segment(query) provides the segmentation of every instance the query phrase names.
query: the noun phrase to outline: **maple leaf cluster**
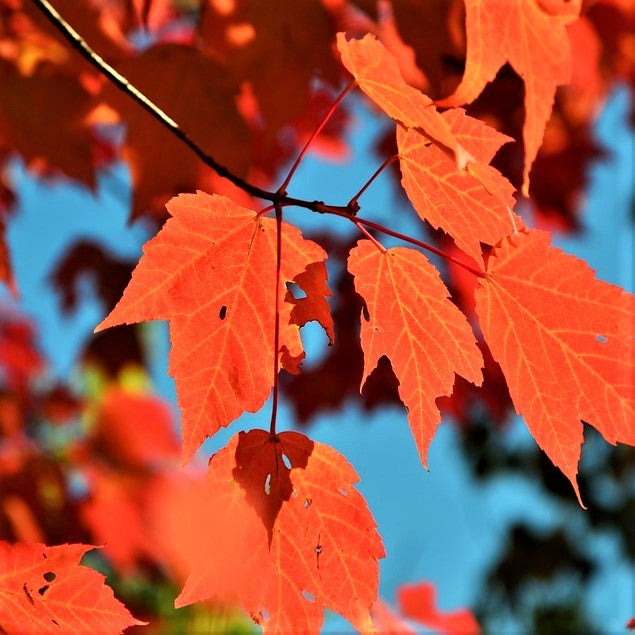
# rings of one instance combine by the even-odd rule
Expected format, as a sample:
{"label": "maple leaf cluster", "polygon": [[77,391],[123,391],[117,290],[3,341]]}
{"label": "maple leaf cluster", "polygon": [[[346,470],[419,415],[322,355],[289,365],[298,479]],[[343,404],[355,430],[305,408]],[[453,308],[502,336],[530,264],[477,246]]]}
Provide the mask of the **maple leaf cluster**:
{"label": "maple leaf cluster", "polygon": [[[44,531],[50,509],[38,518],[19,496],[3,494],[3,520],[16,546],[1,543],[8,565],[0,574],[0,590],[16,608],[0,617],[4,630],[19,630],[26,622],[9,622],[22,611],[37,628],[98,626],[96,613],[108,613],[106,627],[114,632],[135,623],[96,574],[77,564],[89,541],[103,545],[108,560],[121,572],[143,566],[161,566],[181,588],[176,607],[204,601],[240,607],[268,632],[319,632],[325,607],[342,615],[359,631],[398,629],[399,618],[377,600],[382,541],[369,508],[355,485],[359,477],[343,455],[301,433],[276,431],[279,373],[284,375],[283,394],[297,395],[305,354],[300,328],[313,320],[322,326],[337,356],[343,329],[330,312],[326,262],[330,253],[282,218],[290,205],[348,219],[362,235],[343,258],[358,301],[353,312],[354,349],[362,352],[354,389],[367,388],[378,368],[393,378],[391,398],[402,402],[423,466],[443,409],[459,411],[484,382],[494,408],[505,409],[507,396],[541,448],[569,480],[582,505],[577,479],[584,421],[595,427],[609,443],[635,444],[633,377],[633,295],[598,279],[584,262],[551,245],[551,237],[514,213],[517,191],[529,198],[538,226],[573,226],[587,160],[597,152],[591,143],[574,146],[614,81],[629,77],[628,31],[606,25],[634,19],[623,2],[604,0],[588,6],[559,0],[449,0],[431,8],[416,2],[281,1],[274,13],[264,2],[55,1],[57,28],[43,15],[41,1],[0,0],[0,158],[6,166],[16,156],[43,178],[64,177],[95,190],[98,173],[122,159],[129,168],[132,185],[131,219],[143,218],[162,227],[149,242],[114,308],[131,266],[110,261],[94,245],[79,245],[51,276],[72,308],[75,282],[84,269],[96,272],[109,313],[95,331],[114,328],[137,347],[136,322],[168,320],[171,344],[169,372],[175,378],[183,444],[176,443],[165,404],[123,387],[117,359],[97,397],[86,403],[54,391],[34,403],[27,382],[40,368],[23,325],[12,325],[7,380],[11,396],[2,407],[3,471],[19,481],[32,463],[51,473],[66,493],[70,469],[80,471],[88,494],[82,501],[60,493],[56,509],[72,509],[78,544],[46,548],[42,543],[69,541],[59,527]],[[347,151],[341,137],[349,119],[340,102],[356,87],[391,121],[382,169],[398,163],[402,189],[419,219],[438,234],[437,247],[357,215],[362,189],[345,207],[290,197],[285,191],[308,144],[337,159]],[[33,446],[20,421],[47,406],[67,419],[82,415],[93,423],[68,449],[66,472]],[[192,473],[175,471],[173,462],[190,463],[203,442],[246,412],[259,412],[274,391],[270,429],[238,433],[210,459],[205,475],[194,459]],[[404,589],[398,601],[404,617],[450,632],[479,629],[470,613],[442,616],[434,608],[433,588]],[[448,259],[456,300],[423,250]],[[68,48],[69,22],[101,57]],[[10,178],[0,183],[1,231],[13,202]],[[561,182],[548,176],[573,151],[580,161]],[[12,284],[7,247],[0,245],[0,275]],[[267,190],[294,156],[298,159],[276,191]],[[108,79],[110,65],[126,80],[124,92]],[[383,247],[383,234],[402,239],[409,247]],[[344,80],[350,82],[331,107],[333,90]],[[592,47],[583,67],[575,55]],[[263,209],[256,195],[272,204]]]}

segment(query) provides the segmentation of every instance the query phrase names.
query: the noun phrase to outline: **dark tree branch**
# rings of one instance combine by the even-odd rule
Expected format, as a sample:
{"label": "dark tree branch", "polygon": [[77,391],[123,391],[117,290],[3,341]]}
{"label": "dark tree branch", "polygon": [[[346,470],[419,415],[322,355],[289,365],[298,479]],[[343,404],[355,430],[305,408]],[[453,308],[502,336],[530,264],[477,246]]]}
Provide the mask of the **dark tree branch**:
{"label": "dark tree branch", "polygon": [[[359,208],[355,197],[345,206],[328,205],[321,201],[310,201],[289,196],[282,191],[272,192],[259,187],[238,176],[207,153],[166,113],[93,50],[75,30],[65,21],[48,0],[31,0],[76,51],[97,70],[122,91],[135,101],[197,155],[203,163],[244,191],[252,196],[270,201],[276,210],[285,206],[296,206],[316,212],[336,215],[349,218],[356,226],[363,225],[430,251],[456,263],[475,275],[482,277],[484,273],[428,244],[375,223],[355,216]],[[337,103],[355,85],[351,84],[338,98]],[[387,166],[394,158],[382,165],[379,171]]]}
{"label": "dark tree branch", "polygon": [[95,68],[121,90],[133,99],[155,118],[175,136],[191,149],[203,162],[221,176],[226,178],[240,188],[253,196],[273,201],[276,195],[254,185],[234,174],[208,154],[167,114],[110,65],[86,43],[82,37],[65,21],[48,0],[32,0],[37,7],[44,13],[51,23],[71,45],[77,51]]}

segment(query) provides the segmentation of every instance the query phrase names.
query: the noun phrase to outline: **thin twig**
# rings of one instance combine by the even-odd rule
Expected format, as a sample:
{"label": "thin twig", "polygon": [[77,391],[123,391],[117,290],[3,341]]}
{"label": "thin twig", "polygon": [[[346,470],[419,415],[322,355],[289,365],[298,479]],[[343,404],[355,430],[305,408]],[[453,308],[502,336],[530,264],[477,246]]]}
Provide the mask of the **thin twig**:
{"label": "thin twig", "polygon": [[355,211],[359,210],[358,200],[364,193],[367,189],[382,172],[399,158],[399,154],[395,154],[385,160],[361,188],[350,200],[347,207]]}
{"label": "thin twig", "polygon": [[72,27],[65,21],[48,0],[32,0],[48,18],[49,20],[71,45],[93,66],[121,90],[132,98],[148,112],[157,119],[179,139],[189,147],[201,160],[218,174],[226,178],[240,188],[251,195],[269,200],[275,200],[275,194],[258,187],[236,175],[208,154],[167,114],[94,51]]}
{"label": "thin twig", "polygon": [[358,228],[381,252],[385,254],[388,250],[375,238],[370,233],[359,221],[355,220],[354,219],[354,223]]}
{"label": "thin twig", "polygon": [[331,105],[318,127],[314,130],[296,159],[285,179],[278,190],[279,193],[284,194],[292,178],[308,150],[313,142],[320,133],[344,98],[356,85],[356,80],[354,80],[346,86]]}
{"label": "thin twig", "polygon": [[[368,220],[355,216],[358,206],[350,205],[341,206],[325,204],[321,201],[310,201],[289,196],[282,191],[272,192],[256,186],[235,174],[218,162],[185,133],[174,120],[111,66],[89,46],[77,32],[65,21],[48,0],[32,0],[52,24],[72,46],[76,50],[95,68],[122,91],[133,99],[197,155],[203,163],[250,195],[270,201],[281,215],[282,206],[296,206],[316,212],[337,215],[410,243],[432,252],[455,263],[479,277],[486,277],[483,272],[471,266],[433,246]],[[342,99],[355,84],[353,82],[342,92],[332,107],[336,107]],[[299,163],[308,144],[295,162]],[[289,176],[284,182],[288,185]],[[313,138],[319,133],[318,129]]]}
{"label": "thin twig", "polygon": [[343,214],[333,211],[329,213],[348,218],[355,224],[358,223],[422,248],[438,255],[449,261],[451,261],[478,277],[483,278],[487,277],[483,271],[477,269],[457,258],[429,244],[409,236],[400,232],[395,231],[375,222],[357,216],[353,217],[347,214]]}
{"label": "thin twig", "polygon": [[279,342],[280,320],[280,290],[282,251],[282,206],[276,202],[275,206],[276,228],[276,250],[275,303],[274,336],[273,390],[271,420],[270,421],[270,436],[276,435],[276,425],[278,405],[279,387],[279,350],[280,346]]}

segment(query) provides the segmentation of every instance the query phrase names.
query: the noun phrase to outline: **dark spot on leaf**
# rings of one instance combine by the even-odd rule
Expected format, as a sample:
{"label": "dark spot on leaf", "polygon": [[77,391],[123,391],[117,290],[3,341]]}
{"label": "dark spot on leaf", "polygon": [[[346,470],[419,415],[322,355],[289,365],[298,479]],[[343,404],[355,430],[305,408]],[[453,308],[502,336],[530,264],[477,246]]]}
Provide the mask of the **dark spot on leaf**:
{"label": "dark spot on leaf", "polygon": [[60,625],[58,621],[53,618],[50,618],[53,624],[56,624],[54,625],[58,626]]}
{"label": "dark spot on leaf", "polygon": [[44,579],[48,582],[52,582],[56,579],[56,575],[54,572],[48,571],[43,574]]}
{"label": "dark spot on leaf", "polygon": [[220,308],[219,315],[220,320],[224,320],[226,316],[227,312],[227,306],[224,305]]}
{"label": "dark spot on leaf", "polygon": [[368,309],[365,303],[362,306],[362,314],[366,322],[370,321],[370,317]]}
{"label": "dark spot on leaf", "polygon": [[43,558],[46,559],[47,557],[46,553],[42,553]]}
{"label": "dark spot on leaf", "polygon": [[34,601],[29,591],[28,590],[26,583],[24,583],[23,586],[23,590],[28,599],[31,604],[34,604]]}
{"label": "dark spot on leaf", "polygon": [[48,589],[49,589],[49,585],[47,584],[38,589],[38,592],[40,596],[43,596]]}

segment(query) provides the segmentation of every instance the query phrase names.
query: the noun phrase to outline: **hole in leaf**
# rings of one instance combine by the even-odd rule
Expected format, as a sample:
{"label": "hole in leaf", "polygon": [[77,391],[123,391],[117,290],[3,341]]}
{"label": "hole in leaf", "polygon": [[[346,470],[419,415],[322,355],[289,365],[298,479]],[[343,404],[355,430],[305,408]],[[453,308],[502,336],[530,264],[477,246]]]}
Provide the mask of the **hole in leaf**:
{"label": "hole in leaf", "polygon": [[295,497],[294,498],[298,496],[298,492],[295,490],[293,490],[291,495],[293,496],[291,497]]}
{"label": "hole in leaf", "polygon": [[301,592],[303,596],[307,601],[313,602],[316,600],[315,599],[314,595],[309,592],[305,590],[302,590]]}
{"label": "hole in leaf", "polygon": [[38,589],[38,594],[42,596],[46,593],[45,592],[49,589],[49,585],[47,584]]}
{"label": "hole in leaf", "polygon": [[287,455],[283,454],[282,455],[282,460],[284,464],[287,469],[292,469],[292,465],[290,460]]}
{"label": "hole in leaf", "polygon": [[308,297],[300,286],[293,282],[287,282],[286,285],[287,288],[291,293],[295,299],[300,299]]}
{"label": "hole in leaf", "polygon": [[265,608],[264,608],[260,610],[260,615],[263,617],[264,621],[269,621],[269,613],[267,609]]}
{"label": "hole in leaf", "polygon": [[303,505],[305,508],[309,508],[310,507],[312,503],[312,499],[311,498],[307,498],[306,500],[305,498]]}
{"label": "hole in leaf", "polygon": [[43,574],[44,579],[49,583],[53,582],[56,578],[56,574],[54,572],[48,571]]}
{"label": "hole in leaf", "polygon": [[315,548],[315,550],[316,554],[320,555],[323,549],[322,545],[319,545],[319,543]]}
{"label": "hole in leaf", "polygon": [[601,343],[605,343],[608,341],[606,337],[602,335],[598,334],[596,336],[597,341]]}
{"label": "hole in leaf", "polygon": [[34,603],[33,599],[27,587],[26,583],[24,583],[23,586],[23,590],[28,599],[31,604],[35,604]]}
{"label": "hole in leaf", "polygon": [[224,306],[221,306],[219,313],[219,318],[220,320],[224,320],[226,316],[227,312],[227,306],[223,305]]}
{"label": "hole in leaf", "polygon": [[348,492],[344,489],[338,489],[338,492],[343,496],[347,496],[348,494]]}
{"label": "hole in leaf", "polygon": [[270,495],[271,489],[271,473],[268,473],[265,480],[264,486],[264,490],[266,494],[266,495]]}
{"label": "hole in leaf", "polygon": [[60,625],[58,621],[53,618],[50,618],[53,624],[57,626],[59,626]]}

